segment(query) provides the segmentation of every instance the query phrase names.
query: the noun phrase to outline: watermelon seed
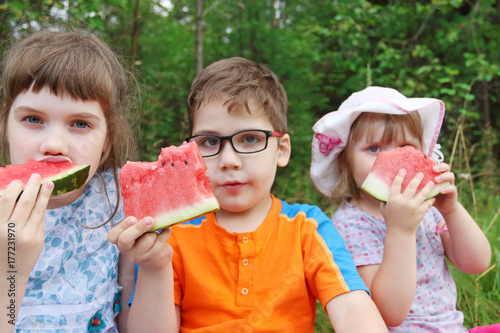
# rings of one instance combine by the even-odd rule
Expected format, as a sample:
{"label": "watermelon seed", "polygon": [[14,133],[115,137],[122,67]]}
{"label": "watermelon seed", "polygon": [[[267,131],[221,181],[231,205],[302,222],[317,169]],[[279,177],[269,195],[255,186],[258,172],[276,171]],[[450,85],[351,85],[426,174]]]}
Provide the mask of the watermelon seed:
{"label": "watermelon seed", "polygon": [[173,160],[171,163],[171,166],[174,166]]}
{"label": "watermelon seed", "polygon": [[189,164],[188,163],[186,159],[184,161],[185,165]]}

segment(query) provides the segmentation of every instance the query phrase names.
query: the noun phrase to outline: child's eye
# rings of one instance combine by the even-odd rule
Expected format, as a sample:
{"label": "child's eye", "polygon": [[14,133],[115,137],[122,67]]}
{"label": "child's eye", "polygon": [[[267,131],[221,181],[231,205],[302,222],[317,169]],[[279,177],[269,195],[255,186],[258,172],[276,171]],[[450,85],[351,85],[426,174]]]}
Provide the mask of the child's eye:
{"label": "child's eye", "polygon": [[210,147],[215,147],[219,145],[219,139],[216,137],[206,136],[208,137],[200,137],[199,144],[199,146]]}
{"label": "child's eye", "polygon": [[380,152],[380,148],[376,146],[372,146],[368,148],[369,151],[373,153],[377,153]]}
{"label": "child's eye", "polygon": [[90,126],[87,122],[81,121],[77,121],[73,123],[73,126],[77,128],[84,129],[90,127]]}
{"label": "child's eye", "polygon": [[29,123],[34,124],[38,124],[42,122],[41,119],[35,116],[29,116],[24,119],[24,120]]}
{"label": "child's eye", "polygon": [[262,140],[256,135],[252,134],[248,134],[243,137],[242,136],[241,140],[240,140],[242,144],[252,145],[255,144],[259,143]]}

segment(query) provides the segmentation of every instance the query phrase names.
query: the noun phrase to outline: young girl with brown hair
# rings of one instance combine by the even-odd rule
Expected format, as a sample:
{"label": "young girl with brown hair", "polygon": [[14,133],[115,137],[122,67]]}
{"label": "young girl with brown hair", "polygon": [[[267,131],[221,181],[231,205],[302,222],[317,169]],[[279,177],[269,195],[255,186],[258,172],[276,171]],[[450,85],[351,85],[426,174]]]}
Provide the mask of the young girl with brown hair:
{"label": "young girl with brown hair", "polygon": [[[8,271],[6,251],[0,260],[0,298],[2,308],[12,307],[8,317],[0,321],[0,332],[26,332],[36,330],[47,332],[118,332],[115,317],[120,309],[120,286],[118,280],[118,266],[119,252],[116,246],[107,241],[107,234],[113,225],[124,218],[119,192],[118,169],[126,160],[133,158],[135,143],[127,119],[129,82],[126,73],[111,50],[99,37],[83,32],[42,31],[34,34],[14,44],[4,57],[1,86],[0,133],[4,163],[21,164],[29,160],[68,161],[82,165],[90,164],[90,174],[83,188],[50,198],[53,183],[47,182],[41,183],[40,176],[34,174],[24,189],[20,181],[12,181],[0,197],[0,243],[6,245],[8,225],[15,224],[15,289],[8,293],[10,287],[5,277]],[[131,293],[127,290],[122,296]]]}

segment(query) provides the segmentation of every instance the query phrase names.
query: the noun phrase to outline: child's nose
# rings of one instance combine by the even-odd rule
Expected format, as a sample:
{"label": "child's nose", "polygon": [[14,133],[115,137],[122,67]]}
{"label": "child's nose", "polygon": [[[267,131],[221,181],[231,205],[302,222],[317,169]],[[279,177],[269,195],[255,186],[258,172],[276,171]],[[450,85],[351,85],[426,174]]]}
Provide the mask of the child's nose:
{"label": "child's nose", "polygon": [[69,151],[68,147],[69,139],[65,134],[63,129],[52,127],[46,133],[42,141],[40,148],[42,154],[47,155],[67,155]]}
{"label": "child's nose", "polygon": [[222,141],[222,145],[220,155],[220,164],[221,168],[237,168],[241,167],[241,161],[240,154],[234,150],[233,146],[230,144],[232,143],[227,140],[223,142]]}

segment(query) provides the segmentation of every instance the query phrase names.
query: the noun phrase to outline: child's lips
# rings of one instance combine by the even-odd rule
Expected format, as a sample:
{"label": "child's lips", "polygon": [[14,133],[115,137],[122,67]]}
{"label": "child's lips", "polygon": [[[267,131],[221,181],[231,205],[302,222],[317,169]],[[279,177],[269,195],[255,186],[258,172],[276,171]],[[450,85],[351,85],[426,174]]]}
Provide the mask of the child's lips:
{"label": "child's lips", "polygon": [[41,159],[42,161],[51,162],[62,162],[66,161],[67,162],[71,162],[71,160],[69,158],[65,157],[54,156],[52,157],[46,157]]}
{"label": "child's lips", "polygon": [[245,185],[244,183],[236,182],[227,182],[222,184],[221,183],[220,187],[229,192],[236,192],[240,190]]}

